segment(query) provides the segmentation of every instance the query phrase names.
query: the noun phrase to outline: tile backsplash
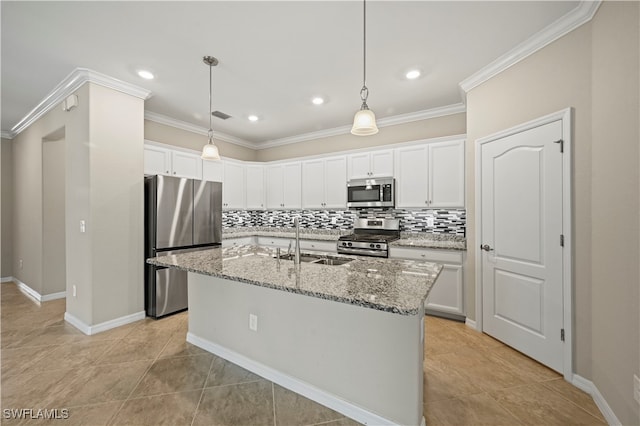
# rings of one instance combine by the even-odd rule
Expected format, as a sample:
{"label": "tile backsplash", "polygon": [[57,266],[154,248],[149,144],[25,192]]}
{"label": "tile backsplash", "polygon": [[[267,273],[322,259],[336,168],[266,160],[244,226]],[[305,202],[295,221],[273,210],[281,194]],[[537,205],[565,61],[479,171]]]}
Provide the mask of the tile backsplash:
{"label": "tile backsplash", "polygon": [[394,217],[400,219],[400,230],[404,232],[419,232],[465,236],[466,222],[466,209],[449,209],[445,210],[431,209],[417,209],[413,210],[395,209],[363,209],[361,210],[265,210],[223,210],[223,228],[246,227],[293,227],[293,217],[300,217],[300,227],[314,229],[332,229],[347,230],[352,228],[354,219],[360,217]]}

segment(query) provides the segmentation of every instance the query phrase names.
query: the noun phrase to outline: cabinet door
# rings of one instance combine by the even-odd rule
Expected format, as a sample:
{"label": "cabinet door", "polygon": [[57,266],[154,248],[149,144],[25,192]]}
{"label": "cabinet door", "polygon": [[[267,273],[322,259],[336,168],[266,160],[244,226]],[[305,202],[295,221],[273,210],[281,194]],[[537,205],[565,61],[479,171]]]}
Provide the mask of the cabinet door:
{"label": "cabinet door", "polygon": [[265,166],[266,206],[270,209],[279,209],[283,208],[283,170],[281,165]]}
{"label": "cabinet door", "polygon": [[462,266],[458,265],[444,264],[442,272],[436,281],[425,303],[425,309],[430,309],[442,312],[460,315],[464,315],[463,279],[462,274]]}
{"label": "cabinet door", "polygon": [[366,153],[362,153],[352,154],[347,157],[348,163],[348,178],[351,179],[367,178],[370,177],[370,155],[367,151]]}
{"label": "cabinet door", "polygon": [[264,209],[264,166],[258,166],[252,165],[250,166],[246,166],[246,209]]}
{"label": "cabinet door", "polygon": [[223,193],[223,208],[230,209],[240,209],[244,208],[244,196],[245,192],[244,175],[244,165],[231,162],[225,162],[224,170]]}
{"label": "cabinet door", "polygon": [[428,173],[427,169],[428,161],[427,153],[428,153],[427,147],[423,146],[413,146],[411,147],[399,148],[395,150],[396,172],[396,203],[397,207],[406,207],[411,208],[415,207],[422,208],[428,207]]}
{"label": "cabinet door", "polygon": [[195,154],[188,153],[177,151],[172,151],[172,176],[198,179],[202,179],[202,161],[201,157]]}
{"label": "cabinet door", "polygon": [[283,165],[283,207],[287,209],[292,209],[301,208],[301,193],[302,189],[301,182],[301,162]]}
{"label": "cabinet door", "polygon": [[144,174],[153,175],[161,174],[162,175],[171,175],[171,151],[166,149],[148,145],[144,145]]}
{"label": "cabinet door", "polygon": [[464,198],[465,175],[464,170],[464,141],[453,141],[451,142],[434,143],[428,145],[429,155],[429,198],[430,202],[429,206],[437,208],[446,207],[464,207],[465,203]]}
{"label": "cabinet door", "polygon": [[[346,187],[347,181],[347,166],[345,157],[337,157],[326,159],[324,163],[324,197],[325,201],[324,208],[341,209],[346,209],[346,203],[347,191]],[[303,185],[303,189],[306,193],[306,189]]]}
{"label": "cabinet door", "polygon": [[224,161],[202,161],[202,180],[220,182],[224,182]]}
{"label": "cabinet door", "polygon": [[389,177],[394,176],[393,163],[393,150],[382,150],[380,151],[374,151],[370,153],[370,167],[371,177]]}
{"label": "cabinet door", "polygon": [[326,179],[324,170],[325,164],[324,160],[320,159],[307,161],[302,163],[302,208],[323,208],[325,201],[325,179]]}

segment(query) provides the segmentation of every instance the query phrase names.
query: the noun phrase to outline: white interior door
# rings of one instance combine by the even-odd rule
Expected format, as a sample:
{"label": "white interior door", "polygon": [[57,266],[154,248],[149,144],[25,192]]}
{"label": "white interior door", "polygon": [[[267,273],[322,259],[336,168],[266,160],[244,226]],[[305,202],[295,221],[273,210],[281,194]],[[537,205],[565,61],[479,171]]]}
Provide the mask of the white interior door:
{"label": "white interior door", "polygon": [[534,128],[481,144],[481,200],[481,246],[483,330],[487,333],[555,370],[563,372],[563,343],[561,339],[563,324],[563,256],[561,243],[563,210],[563,163],[560,143],[555,143],[562,138],[562,121],[558,120]]}

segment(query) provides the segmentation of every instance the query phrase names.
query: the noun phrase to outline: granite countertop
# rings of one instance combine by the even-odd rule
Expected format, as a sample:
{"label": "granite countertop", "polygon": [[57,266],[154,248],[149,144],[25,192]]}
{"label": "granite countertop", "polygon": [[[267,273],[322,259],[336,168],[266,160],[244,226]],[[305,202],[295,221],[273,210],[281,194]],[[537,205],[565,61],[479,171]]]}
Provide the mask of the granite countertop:
{"label": "granite countertop", "polygon": [[250,284],[330,300],[403,315],[414,315],[419,312],[443,266],[430,262],[351,256],[329,255],[334,258],[343,257],[354,258],[351,262],[338,266],[333,266],[302,262],[298,269],[291,260],[275,260],[276,249],[251,245],[244,245],[235,247],[219,248],[176,255],[170,255],[148,259],[147,263],[218,277]]}
{"label": "granite countertop", "polygon": [[[466,250],[466,238],[458,235],[411,232],[401,232],[401,239],[394,241],[389,245],[399,247],[429,248],[455,250]],[[257,236],[263,236],[279,238],[295,238],[295,232],[293,228],[253,227],[246,227],[242,228],[228,228],[223,231],[222,238],[227,239]],[[351,234],[353,230],[300,229],[300,238],[307,240],[336,241],[343,235]]]}

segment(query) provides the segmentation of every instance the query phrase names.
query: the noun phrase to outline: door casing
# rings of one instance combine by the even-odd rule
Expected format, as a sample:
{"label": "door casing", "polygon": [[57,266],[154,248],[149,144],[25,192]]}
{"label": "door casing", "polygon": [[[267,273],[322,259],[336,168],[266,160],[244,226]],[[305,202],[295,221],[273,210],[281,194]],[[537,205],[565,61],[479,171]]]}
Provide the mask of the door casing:
{"label": "door casing", "polygon": [[479,247],[482,242],[482,213],[480,208],[482,199],[481,188],[482,165],[481,158],[481,145],[555,121],[562,120],[563,159],[562,192],[562,207],[563,211],[562,224],[564,238],[563,263],[563,319],[565,334],[565,341],[563,359],[563,374],[566,380],[571,382],[573,378],[573,286],[573,282],[572,207],[572,135],[571,128],[573,112],[571,107],[507,129],[476,140],[475,151],[475,215],[476,225],[475,234],[477,243],[475,261],[475,328],[479,331],[483,331],[482,316],[483,312],[482,295],[482,257],[479,253]]}

